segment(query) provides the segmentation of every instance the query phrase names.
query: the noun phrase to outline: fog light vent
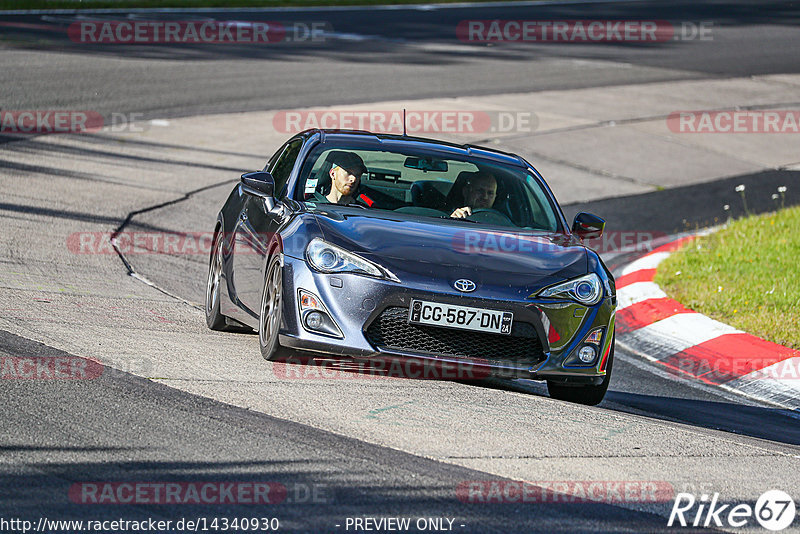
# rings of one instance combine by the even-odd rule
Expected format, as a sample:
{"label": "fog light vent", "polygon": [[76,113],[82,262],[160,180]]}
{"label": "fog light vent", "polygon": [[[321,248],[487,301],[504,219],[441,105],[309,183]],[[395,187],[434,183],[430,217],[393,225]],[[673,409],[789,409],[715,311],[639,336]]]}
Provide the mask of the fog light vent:
{"label": "fog light vent", "polygon": [[579,350],[578,355],[579,359],[584,363],[589,363],[593,361],[596,357],[596,352],[594,348],[590,346],[584,346]]}
{"label": "fog light vent", "polygon": [[305,316],[305,322],[307,327],[313,330],[317,330],[323,325],[324,321],[324,317],[322,313],[318,311],[312,311]]}

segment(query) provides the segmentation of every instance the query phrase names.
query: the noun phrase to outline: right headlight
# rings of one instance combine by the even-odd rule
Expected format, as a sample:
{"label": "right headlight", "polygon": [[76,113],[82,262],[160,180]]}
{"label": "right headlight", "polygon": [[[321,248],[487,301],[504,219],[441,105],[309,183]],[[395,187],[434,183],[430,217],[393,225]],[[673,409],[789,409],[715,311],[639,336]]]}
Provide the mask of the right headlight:
{"label": "right headlight", "polygon": [[395,281],[399,281],[395,275],[388,270],[358,255],[316,237],[309,244],[306,249],[306,259],[315,270],[326,273],[343,273],[348,272],[362,274]]}
{"label": "right headlight", "polygon": [[568,298],[588,306],[594,305],[602,298],[603,292],[603,285],[598,275],[594,273],[576,278],[551,286],[540,291],[537,296],[544,298]]}

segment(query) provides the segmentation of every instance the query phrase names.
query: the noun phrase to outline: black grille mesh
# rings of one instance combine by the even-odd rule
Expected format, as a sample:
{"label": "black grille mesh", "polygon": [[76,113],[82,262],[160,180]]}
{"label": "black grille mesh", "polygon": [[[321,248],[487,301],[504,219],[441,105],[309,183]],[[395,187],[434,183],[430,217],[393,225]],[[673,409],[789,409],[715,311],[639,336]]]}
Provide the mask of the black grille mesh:
{"label": "black grille mesh", "polygon": [[542,347],[534,327],[529,323],[514,321],[510,335],[477,332],[408,323],[409,308],[391,307],[386,309],[370,324],[365,333],[368,341],[376,348],[400,350],[406,352],[417,352],[432,353],[437,355],[495,360],[526,361],[540,361],[544,359]]}

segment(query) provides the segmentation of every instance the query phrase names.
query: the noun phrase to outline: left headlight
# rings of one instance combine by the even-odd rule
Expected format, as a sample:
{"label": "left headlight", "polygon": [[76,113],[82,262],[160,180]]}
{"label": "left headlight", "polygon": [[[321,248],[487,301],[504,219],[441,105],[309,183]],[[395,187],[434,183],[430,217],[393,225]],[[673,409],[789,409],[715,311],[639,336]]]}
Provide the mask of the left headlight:
{"label": "left headlight", "polygon": [[306,258],[310,265],[318,271],[325,273],[337,273],[352,272],[395,281],[399,281],[395,275],[388,270],[360,256],[329,243],[319,238],[314,238],[306,248]]}
{"label": "left headlight", "polygon": [[575,300],[580,303],[589,306],[596,304],[601,298],[603,294],[603,288],[602,283],[598,275],[594,273],[590,274],[566,281],[544,289],[538,293],[538,297],[551,298],[567,298]]}

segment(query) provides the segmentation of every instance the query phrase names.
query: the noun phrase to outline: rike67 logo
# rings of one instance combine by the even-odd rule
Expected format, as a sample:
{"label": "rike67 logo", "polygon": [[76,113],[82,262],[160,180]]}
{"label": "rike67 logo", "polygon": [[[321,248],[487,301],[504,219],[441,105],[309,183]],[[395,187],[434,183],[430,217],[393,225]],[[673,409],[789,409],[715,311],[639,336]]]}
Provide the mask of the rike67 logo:
{"label": "rike67 logo", "polygon": [[719,502],[719,493],[715,493],[710,497],[704,493],[699,499],[689,493],[677,493],[668,521],[667,526],[723,528],[728,527],[740,528],[745,527],[752,527],[753,518],[763,528],[773,531],[783,530],[792,524],[796,515],[795,503],[791,496],[780,490],[773,489],[764,493],[759,497],[754,506],[746,503],[734,504],[723,504]]}

